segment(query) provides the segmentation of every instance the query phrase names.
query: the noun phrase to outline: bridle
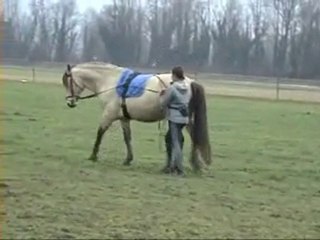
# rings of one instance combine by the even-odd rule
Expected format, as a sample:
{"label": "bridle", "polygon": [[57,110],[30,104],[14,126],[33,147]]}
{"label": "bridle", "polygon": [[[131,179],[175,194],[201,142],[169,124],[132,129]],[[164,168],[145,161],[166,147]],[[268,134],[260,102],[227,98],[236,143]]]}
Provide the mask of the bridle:
{"label": "bridle", "polygon": [[71,98],[71,99],[75,99],[77,100],[81,98],[79,95],[75,95],[74,87],[75,85],[81,89],[83,89],[83,87],[80,87],[75,81],[71,72],[71,69],[67,68],[69,69],[65,72],[65,76],[67,79],[67,87],[69,87],[70,91],[70,95],[69,95],[65,97],[66,99],[67,100]]}

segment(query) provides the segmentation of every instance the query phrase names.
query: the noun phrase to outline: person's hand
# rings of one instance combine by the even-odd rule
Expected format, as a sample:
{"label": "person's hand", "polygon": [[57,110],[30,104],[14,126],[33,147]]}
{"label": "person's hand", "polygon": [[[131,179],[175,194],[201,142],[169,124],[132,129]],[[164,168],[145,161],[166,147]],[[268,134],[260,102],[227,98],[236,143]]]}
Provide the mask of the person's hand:
{"label": "person's hand", "polygon": [[165,90],[163,90],[165,89],[161,90],[160,95],[161,96],[163,96],[165,94]]}

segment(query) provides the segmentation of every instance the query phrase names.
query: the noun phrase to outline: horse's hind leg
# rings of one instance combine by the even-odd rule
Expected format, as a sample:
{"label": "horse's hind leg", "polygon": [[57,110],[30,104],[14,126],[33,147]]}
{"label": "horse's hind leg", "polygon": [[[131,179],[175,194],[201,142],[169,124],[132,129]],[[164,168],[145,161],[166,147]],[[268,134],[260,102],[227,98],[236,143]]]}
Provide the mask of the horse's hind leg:
{"label": "horse's hind leg", "polygon": [[112,124],[113,120],[107,118],[103,120],[99,127],[97,132],[97,136],[95,141],[91,156],[90,155],[89,160],[93,161],[97,161],[98,159],[98,154],[101,142],[103,137],[105,133],[110,127]]}
{"label": "horse's hind leg", "polygon": [[130,165],[133,159],[133,154],[131,140],[131,132],[130,121],[128,120],[121,120],[121,126],[123,131],[123,135],[127,150],[127,155],[125,160],[123,164],[128,166],[129,165]]}

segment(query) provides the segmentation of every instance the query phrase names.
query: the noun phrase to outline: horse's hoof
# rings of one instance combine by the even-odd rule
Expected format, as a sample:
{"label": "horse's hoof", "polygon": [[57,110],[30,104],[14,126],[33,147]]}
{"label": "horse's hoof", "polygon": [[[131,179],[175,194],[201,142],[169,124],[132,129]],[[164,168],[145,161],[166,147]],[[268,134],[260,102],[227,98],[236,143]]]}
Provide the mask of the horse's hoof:
{"label": "horse's hoof", "polygon": [[97,162],[98,159],[97,156],[90,156],[88,159],[88,160],[93,162]]}

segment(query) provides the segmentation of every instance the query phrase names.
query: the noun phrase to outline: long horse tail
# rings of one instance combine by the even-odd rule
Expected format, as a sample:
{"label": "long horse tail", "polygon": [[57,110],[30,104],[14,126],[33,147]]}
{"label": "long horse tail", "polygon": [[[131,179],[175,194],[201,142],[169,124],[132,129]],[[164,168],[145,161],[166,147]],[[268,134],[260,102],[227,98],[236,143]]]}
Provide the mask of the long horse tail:
{"label": "long horse tail", "polygon": [[191,126],[190,132],[192,140],[192,144],[191,163],[195,169],[200,169],[200,160],[197,158],[199,153],[204,162],[209,166],[212,162],[211,149],[208,128],[207,111],[207,107],[204,87],[200,84],[196,82],[191,82],[191,89],[192,95],[191,100],[189,105]]}

